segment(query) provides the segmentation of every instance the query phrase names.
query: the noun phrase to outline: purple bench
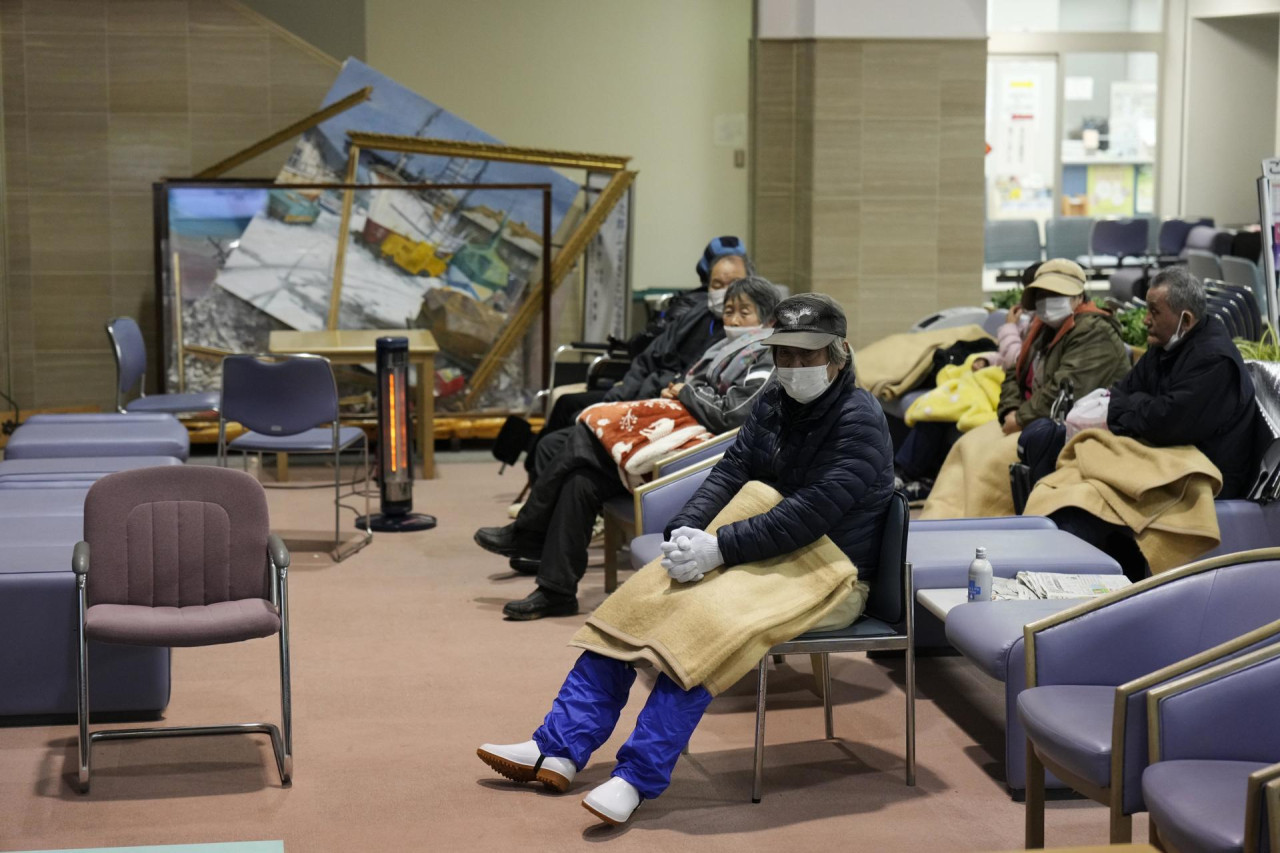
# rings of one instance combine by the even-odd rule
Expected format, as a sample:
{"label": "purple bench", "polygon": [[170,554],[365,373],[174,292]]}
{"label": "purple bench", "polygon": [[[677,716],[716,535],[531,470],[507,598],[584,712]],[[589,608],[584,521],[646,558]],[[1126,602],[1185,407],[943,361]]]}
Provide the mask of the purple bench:
{"label": "purple bench", "polygon": [[7,459],[0,462],[0,490],[31,489],[74,489],[85,490],[95,481],[108,474],[137,468],[180,465],[182,460],[169,456],[133,456],[127,457],[80,457]]}
{"label": "purple bench", "polygon": [[5,450],[5,460],[75,457],[117,457],[170,456],[185,461],[189,454],[189,436],[185,427],[172,415],[153,413],[87,413],[83,414],[44,414],[31,416],[11,436]]}

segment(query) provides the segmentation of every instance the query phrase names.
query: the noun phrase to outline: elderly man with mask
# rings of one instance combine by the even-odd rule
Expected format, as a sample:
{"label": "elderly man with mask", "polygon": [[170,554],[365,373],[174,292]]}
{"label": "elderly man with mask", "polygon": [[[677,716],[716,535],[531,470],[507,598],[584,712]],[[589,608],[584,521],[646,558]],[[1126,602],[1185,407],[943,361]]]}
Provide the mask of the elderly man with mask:
{"label": "elderly man with mask", "polygon": [[[1110,389],[1106,413],[1106,428],[1114,434],[1131,437],[1157,447],[1193,445],[1221,471],[1223,483],[1219,499],[1243,498],[1251,487],[1257,462],[1255,436],[1258,414],[1252,380],[1224,325],[1207,318],[1204,285],[1182,265],[1160,270],[1153,278],[1147,294],[1148,315],[1145,321],[1149,349],[1129,374]],[[1147,565],[1129,529],[1108,523],[1072,506],[1052,514],[1058,525],[1113,555],[1133,580],[1146,576]],[[1064,445],[1065,435],[1061,430],[1042,435],[1028,453],[1054,460]]]}
{"label": "elderly man with mask", "polygon": [[[865,575],[874,575],[883,519],[893,488],[892,451],[884,414],[872,394],[856,387],[843,310],[827,296],[806,294],[787,298],[776,308],[774,332],[765,342],[773,347],[777,381],[765,387],[734,443],[668,529],[662,565],[677,583],[698,583],[707,572],[785,555],[828,536]],[[587,650],[578,659],[532,740],[513,744],[483,744],[478,757],[500,774],[518,781],[538,781],[554,791],[566,791],[595,750],[610,738],[636,674],[631,664]],[[665,674],[660,674],[632,734],[620,750],[611,778],[588,793],[582,804],[607,824],[625,824],[642,800],[657,797],[667,788],[673,767],[712,698],[705,686],[684,690]],[[765,513],[721,526],[715,535],[704,531],[715,515],[751,480],[762,480],[782,493],[782,501]]]}

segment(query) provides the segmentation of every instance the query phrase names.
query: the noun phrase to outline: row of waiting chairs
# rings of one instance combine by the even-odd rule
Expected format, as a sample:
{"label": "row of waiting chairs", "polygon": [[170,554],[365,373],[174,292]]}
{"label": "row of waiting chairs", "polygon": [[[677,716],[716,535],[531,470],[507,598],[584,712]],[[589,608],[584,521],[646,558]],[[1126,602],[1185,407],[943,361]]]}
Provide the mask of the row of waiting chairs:
{"label": "row of waiting chairs", "polygon": [[[1047,258],[1063,258],[1078,259],[1090,269],[1109,269],[1151,258],[1173,258],[1184,249],[1191,230],[1198,226],[1213,226],[1213,220],[1208,218],[1169,219],[1152,228],[1154,220],[1146,216],[1129,219],[1097,219],[1090,217],[1059,217],[1044,222],[1044,243],[1042,247],[1038,222],[1031,219],[992,220],[985,224],[985,263],[987,267],[1005,272],[1019,271],[1029,265]],[[1225,254],[1230,246],[1217,247],[1217,255]]]}

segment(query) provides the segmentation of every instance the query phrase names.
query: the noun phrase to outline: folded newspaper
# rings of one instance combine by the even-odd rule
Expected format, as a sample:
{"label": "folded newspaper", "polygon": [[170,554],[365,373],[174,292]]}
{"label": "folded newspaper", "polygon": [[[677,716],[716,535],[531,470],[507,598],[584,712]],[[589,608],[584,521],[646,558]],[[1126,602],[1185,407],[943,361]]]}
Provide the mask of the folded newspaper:
{"label": "folded newspaper", "polygon": [[1123,575],[1068,574],[1043,572],[1019,572],[1014,579],[992,578],[992,600],[1021,600],[1090,598],[1105,595],[1131,585],[1131,581]]}

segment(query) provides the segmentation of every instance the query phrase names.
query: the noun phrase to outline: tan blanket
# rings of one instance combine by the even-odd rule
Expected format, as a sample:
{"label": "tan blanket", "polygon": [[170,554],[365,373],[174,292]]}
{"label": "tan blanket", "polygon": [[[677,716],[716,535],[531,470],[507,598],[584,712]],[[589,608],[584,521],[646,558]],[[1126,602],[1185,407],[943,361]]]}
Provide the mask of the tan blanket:
{"label": "tan blanket", "polygon": [[[857,570],[840,549],[825,536],[801,550],[774,559],[715,570],[696,583],[684,584],[671,580],[657,559],[644,567],[603,602],[571,640],[571,645],[624,661],[648,660],[686,690],[702,684],[714,696],[751,671],[772,646],[793,638],[818,625],[838,628],[824,619],[838,610],[846,625],[861,613],[867,594],[866,584],[856,584]],[[781,495],[769,486],[755,481],[747,483],[706,529],[713,533],[722,525],[764,513],[781,501]]]}
{"label": "tan blanket", "polygon": [[1043,515],[1073,505],[1109,522],[1130,527],[1153,573],[1183,565],[1219,544],[1220,535],[1213,501],[1222,484],[1220,472],[1205,455],[1192,446],[1154,448],[1128,437],[1120,437],[1101,429],[1079,432],[1064,448],[1054,472],[1041,480],[1030,494],[1026,514]]}
{"label": "tan blanket", "polygon": [[914,389],[931,369],[934,351],[962,341],[975,341],[990,337],[979,325],[968,325],[931,331],[890,335],[858,350],[856,356],[856,375],[858,384],[882,400],[893,400]]}
{"label": "tan blanket", "polygon": [[926,519],[965,518],[1015,515],[1010,486],[1009,465],[1017,461],[1017,434],[1004,436],[998,421],[991,421],[964,434],[951,449],[940,470],[920,517]]}

